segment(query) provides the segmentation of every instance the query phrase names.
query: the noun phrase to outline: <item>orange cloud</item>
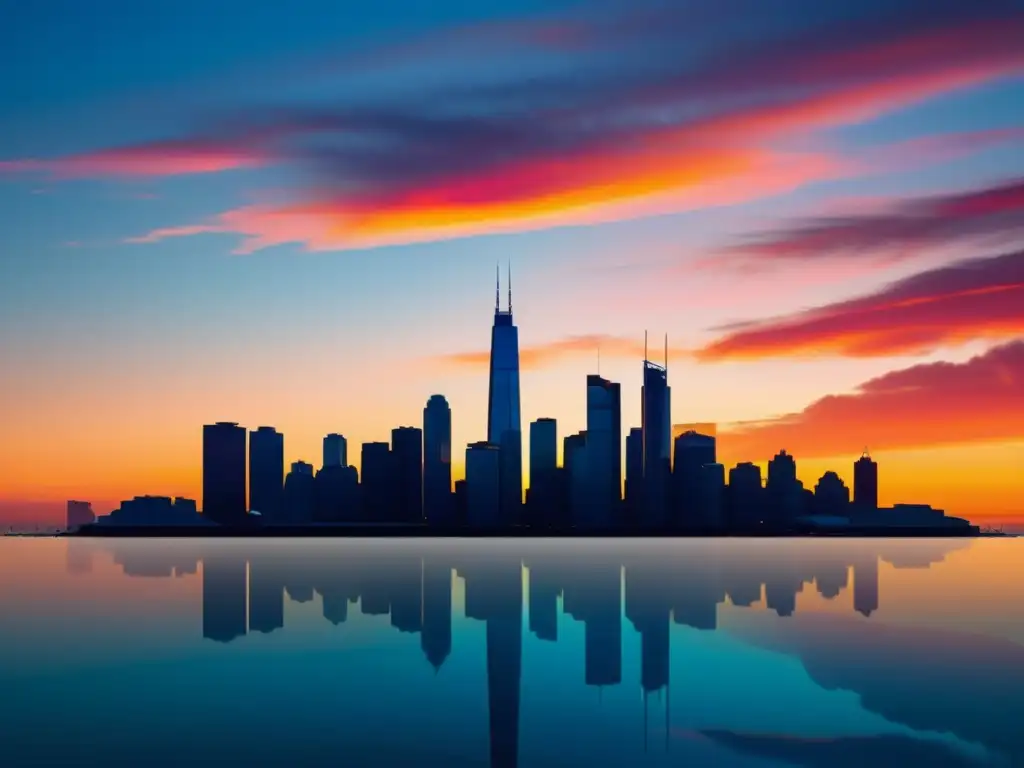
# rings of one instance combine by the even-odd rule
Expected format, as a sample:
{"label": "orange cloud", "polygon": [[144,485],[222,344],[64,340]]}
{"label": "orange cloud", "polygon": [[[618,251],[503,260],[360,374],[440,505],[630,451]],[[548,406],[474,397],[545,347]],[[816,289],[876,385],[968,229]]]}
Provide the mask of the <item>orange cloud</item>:
{"label": "orange cloud", "polygon": [[850,455],[867,446],[878,450],[914,448],[1014,440],[1024,437],[1024,341],[1015,341],[995,348],[964,363],[930,363],[895,371],[861,384],[853,394],[827,396],[809,405],[803,411],[772,420],[720,430],[724,453],[739,460],[763,461],[782,448],[800,457],[824,457]]}
{"label": "orange cloud", "polygon": [[[553,364],[564,357],[583,354],[594,355],[599,348],[602,356],[606,356],[642,360],[644,355],[644,345],[642,341],[604,334],[592,334],[570,336],[541,344],[520,347],[520,368],[524,370],[541,368]],[[489,367],[489,352],[485,350],[451,354],[435,358],[433,362],[443,365],[478,369]],[[670,348],[670,357],[688,354],[685,350]],[[650,351],[656,358],[660,353],[661,348],[654,345]]]}
{"label": "orange cloud", "polygon": [[918,353],[947,344],[957,344],[979,338],[998,340],[1024,335],[1024,251],[996,257],[970,260],[924,272],[893,284],[876,293],[860,298],[825,306],[777,319],[733,325],[728,333],[696,352],[696,358],[707,361],[793,356],[841,355],[863,357]]}

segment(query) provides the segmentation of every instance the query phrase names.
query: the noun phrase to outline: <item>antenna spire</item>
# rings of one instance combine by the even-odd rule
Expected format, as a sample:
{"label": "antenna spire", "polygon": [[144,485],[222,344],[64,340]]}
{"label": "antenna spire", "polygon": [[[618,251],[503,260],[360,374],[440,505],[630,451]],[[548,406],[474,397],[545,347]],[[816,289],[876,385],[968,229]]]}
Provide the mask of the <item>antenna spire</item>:
{"label": "antenna spire", "polygon": [[496,290],[495,313],[498,313],[500,308],[500,263],[496,263]]}
{"label": "antenna spire", "polygon": [[510,315],[512,312],[512,300],[511,277],[511,264],[510,259],[507,266],[508,270],[508,311]]}

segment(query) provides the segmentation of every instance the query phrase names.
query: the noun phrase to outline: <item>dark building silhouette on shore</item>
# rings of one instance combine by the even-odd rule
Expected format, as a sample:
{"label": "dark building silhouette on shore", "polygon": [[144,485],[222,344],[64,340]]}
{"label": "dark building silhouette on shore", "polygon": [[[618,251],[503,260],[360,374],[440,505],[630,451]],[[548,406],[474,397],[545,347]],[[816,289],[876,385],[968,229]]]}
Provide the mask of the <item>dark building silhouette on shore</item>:
{"label": "dark building silhouette on shore", "polygon": [[642,519],[643,479],[643,427],[632,427],[627,435],[625,440],[626,458],[626,471],[624,489],[628,525],[638,525]]}
{"label": "dark building silhouette on shore", "polygon": [[643,458],[643,508],[642,525],[648,528],[663,528],[667,521],[667,510],[670,492],[671,464],[671,421],[670,416],[671,394],[667,376],[667,336],[664,367],[647,360],[645,337],[645,358],[643,362],[643,385],[641,391],[641,406]]}
{"label": "dark building silhouette on shore", "polygon": [[550,527],[556,524],[558,501],[558,488],[559,476],[557,460],[557,421],[552,418],[540,418],[530,424],[529,482],[528,499],[528,524],[540,527]]}
{"label": "dark building silhouette on shore", "polygon": [[587,386],[586,473],[586,485],[587,497],[582,518],[573,520],[578,526],[597,529],[610,528],[617,519],[621,497],[622,473],[621,386],[597,375],[587,375]]}
{"label": "dark building silhouette on shore", "polygon": [[866,450],[854,464],[854,475],[853,504],[859,511],[870,511],[878,509],[878,466]]}
{"label": "dark building silhouette on shore", "polygon": [[348,466],[347,445],[347,440],[342,434],[332,433],[325,436],[323,440],[323,450],[322,467],[339,466]]}
{"label": "dark building silhouette on shore", "polygon": [[467,522],[471,527],[484,528],[494,528],[502,525],[501,508],[501,471],[502,463],[500,446],[483,441],[467,445],[465,467],[466,471],[465,490]]}
{"label": "dark building silhouette on shore", "polygon": [[446,526],[453,524],[452,474],[451,459],[452,455],[451,432],[452,428],[451,411],[447,401],[443,395],[435,394],[430,397],[423,411],[423,497],[424,517],[429,524]]}
{"label": "dark building silhouette on shore", "polygon": [[404,523],[421,523],[423,519],[423,434],[420,428],[404,426],[393,429],[391,450],[392,472],[391,478],[394,485],[395,520]]}
{"label": "dark building silhouette on shore", "polygon": [[710,528],[714,526],[713,510],[709,508],[710,499],[705,503],[704,495],[705,477],[704,466],[717,464],[716,437],[688,429],[674,439],[674,461],[672,479],[672,503],[673,521],[677,527],[688,528]]}
{"label": "dark building silhouette on shore", "polygon": [[563,437],[563,468],[562,472],[563,500],[561,506],[560,527],[564,527],[580,525],[587,512],[588,499],[590,488],[586,451],[587,443],[587,435],[586,430]]}
{"label": "dark building silhouette on shore", "polygon": [[362,480],[361,494],[362,498],[362,519],[373,522],[384,522],[392,519],[395,496],[392,475],[392,458],[389,444],[382,442],[371,442],[362,444],[361,464]]}
{"label": "dark building silhouette on shore", "polygon": [[96,517],[89,501],[68,500],[66,507],[66,528],[70,531],[75,530],[84,525],[88,525],[96,522]]}
{"label": "dark building silhouette on shore", "polygon": [[203,472],[202,485],[203,489],[202,512],[211,521],[228,525],[243,522],[246,516],[246,429],[233,422],[220,422],[203,426]]}
{"label": "dark building silhouette on shore", "polygon": [[303,461],[297,461],[292,463],[290,472],[286,478],[284,487],[285,507],[285,521],[291,524],[302,524],[311,522],[314,518],[316,499],[316,484],[313,465]]}
{"label": "dark building silhouette on shore", "polygon": [[818,481],[814,489],[813,510],[815,514],[845,516],[849,511],[850,497],[849,490],[838,474],[831,470],[825,472]]}
{"label": "dark building silhouette on shore", "polygon": [[509,272],[508,297],[508,308],[504,311],[500,309],[500,276],[496,284],[494,319],[492,329],[490,355],[487,441],[501,448],[500,522],[504,525],[518,524],[522,499],[522,450],[518,330],[513,321],[511,279]]}
{"label": "dark building silhouette on shore", "polygon": [[266,521],[279,522],[284,512],[284,482],[285,472],[283,435],[273,427],[263,426],[249,433],[249,509],[260,513]]}

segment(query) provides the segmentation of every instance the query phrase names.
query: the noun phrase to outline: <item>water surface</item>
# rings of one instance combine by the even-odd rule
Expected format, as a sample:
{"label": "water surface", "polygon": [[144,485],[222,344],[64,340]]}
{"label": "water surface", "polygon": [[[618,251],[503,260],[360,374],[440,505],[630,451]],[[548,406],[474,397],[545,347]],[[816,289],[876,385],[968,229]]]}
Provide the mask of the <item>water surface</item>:
{"label": "water surface", "polygon": [[0,765],[190,766],[223,765],[636,766],[1024,766],[1024,540],[698,540],[652,541],[120,540],[0,539]]}

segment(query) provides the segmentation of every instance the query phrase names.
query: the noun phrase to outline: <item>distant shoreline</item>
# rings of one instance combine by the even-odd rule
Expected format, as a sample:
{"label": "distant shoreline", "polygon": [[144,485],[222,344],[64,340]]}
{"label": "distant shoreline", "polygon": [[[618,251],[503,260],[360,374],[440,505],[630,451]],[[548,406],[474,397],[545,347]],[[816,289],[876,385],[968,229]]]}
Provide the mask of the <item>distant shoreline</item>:
{"label": "distant shoreline", "polygon": [[58,535],[94,538],[440,538],[528,538],[604,539],[615,538],[815,538],[872,537],[891,538],[982,537],[996,534],[984,534],[975,526],[965,528],[943,527],[845,527],[841,529],[796,529],[772,531],[738,531],[725,533],[700,531],[646,530],[569,531],[514,528],[480,530],[460,528],[444,529],[411,525],[338,525],[322,524],[299,526],[233,527],[206,526],[196,527],[170,526],[86,526],[79,530]]}

